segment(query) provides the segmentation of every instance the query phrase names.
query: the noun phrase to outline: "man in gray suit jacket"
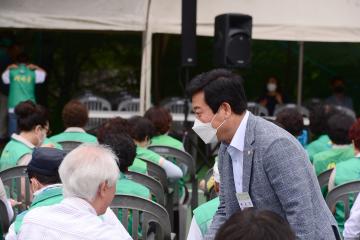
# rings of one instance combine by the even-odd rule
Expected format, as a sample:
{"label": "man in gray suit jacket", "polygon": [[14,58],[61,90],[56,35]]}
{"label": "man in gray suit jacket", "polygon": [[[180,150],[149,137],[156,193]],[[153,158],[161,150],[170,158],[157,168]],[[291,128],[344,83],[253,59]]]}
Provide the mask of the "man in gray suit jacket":
{"label": "man in gray suit jacket", "polygon": [[298,239],[311,240],[329,240],[336,239],[337,230],[336,223],[322,196],[318,182],[306,153],[301,145],[291,134],[262,118],[253,115],[246,110],[247,104],[241,77],[223,69],[217,69],[197,76],[191,82],[188,88],[188,92],[192,97],[192,104],[196,117],[193,129],[206,143],[221,141],[219,152],[219,167],[221,183],[220,188],[220,205],[207,234],[205,239],[213,239],[219,227],[237,210],[252,206],[258,209],[266,209],[277,213],[289,222]]}

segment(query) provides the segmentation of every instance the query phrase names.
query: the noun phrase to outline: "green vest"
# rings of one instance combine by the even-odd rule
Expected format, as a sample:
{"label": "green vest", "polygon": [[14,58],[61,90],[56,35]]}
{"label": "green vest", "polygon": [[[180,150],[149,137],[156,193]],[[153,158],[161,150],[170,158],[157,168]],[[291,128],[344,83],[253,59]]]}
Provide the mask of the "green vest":
{"label": "green vest", "polygon": [[198,207],[193,211],[194,217],[199,228],[203,236],[205,236],[216,212],[220,203],[219,201],[219,197],[217,197],[203,204]]}
{"label": "green vest", "polygon": [[[336,186],[338,186],[351,181],[360,180],[360,159],[355,157],[337,164],[336,166],[335,185]],[[345,217],[344,211],[344,207],[343,203],[337,203],[336,206],[335,218],[337,221],[340,232],[342,233],[344,229]],[[352,195],[349,200],[350,200],[350,209],[352,206],[354,201],[354,197]]]}
{"label": "green vest", "polygon": [[97,138],[94,136],[84,132],[62,132],[62,133],[55,135],[51,137],[50,138],[51,141],[59,143],[67,141],[72,141],[86,143],[98,143]]}
{"label": "green vest", "polygon": [[161,156],[153,151],[143,147],[137,146],[136,151],[136,158],[143,158],[153,162],[154,163],[159,165],[160,160]]}
{"label": "green vest", "polygon": [[147,166],[146,162],[143,161],[137,158],[135,158],[133,164],[127,169],[130,171],[141,173],[147,175]]}
{"label": "green vest", "polygon": [[50,187],[41,192],[35,196],[34,197],[30,206],[29,209],[23,212],[16,217],[14,224],[16,234],[18,234],[22,225],[23,219],[28,212],[29,211],[35,208],[43,206],[48,206],[53,205],[59,203],[63,200],[62,190],[62,186],[53,186],[55,187]]}
{"label": "green vest", "polygon": [[33,148],[28,147],[28,146],[23,143],[12,138],[6,145],[2,153],[0,160],[0,171],[2,171],[9,168],[17,166],[17,163],[19,159],[23,156],[27,154],[32,154]]}
{"label": "green vest", "polygon": [[180,150],[184,150],[183,143],[178,140],[170,136],[166,135],[159,135],[151,138],[151,145],[160,145],[173,147]]}
{"label": "green vest", "polygon": [[17,104],[23,101],[30,100],[35,101],[35,88],[36,80],[35,71],[31,70],[24,64],[20,64],[17,68],[10,69],[9,73],[10,77],[10,83],[8,103],[8,108],[15,108]]}
{"label": "green vest", "polygon": [[337,148],[333,148],[319,153],[314,155],[313,162],[316,174],[318,175],[323,172],[329,169],[331,169],[335,167],[337,163],[347,160],[354,157],[354,150],[352,144],[347,147]]}
{"label": "green vest", "polygon": [[321,135],[317,140],[313,141],[305,147],[306,150],[310,160],[312,164],[314,155],[323,151],[329,150],[331,147],[331,141],[328,135]]}

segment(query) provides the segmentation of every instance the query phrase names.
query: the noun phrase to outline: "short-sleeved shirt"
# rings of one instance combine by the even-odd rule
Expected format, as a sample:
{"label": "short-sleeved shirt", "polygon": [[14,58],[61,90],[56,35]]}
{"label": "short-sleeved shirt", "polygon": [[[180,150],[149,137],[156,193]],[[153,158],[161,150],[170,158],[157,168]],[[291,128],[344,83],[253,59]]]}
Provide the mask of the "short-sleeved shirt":
{"label": "short-sleeved shirt", "polygon": [[127,174],[120,173],[120,176],[116,184],[116,194],[123,194],[137,196],[149,199],[150,195],[150,190],[146,187],[128,178],[129,177],[125,175]]}
{"label": "short-sleeved shirt", "polygon": [[141,173],[147,175],[147,166],[146,162],[142,161],[141,159],[135,158],[133,164],[127,169],[130,171]]}

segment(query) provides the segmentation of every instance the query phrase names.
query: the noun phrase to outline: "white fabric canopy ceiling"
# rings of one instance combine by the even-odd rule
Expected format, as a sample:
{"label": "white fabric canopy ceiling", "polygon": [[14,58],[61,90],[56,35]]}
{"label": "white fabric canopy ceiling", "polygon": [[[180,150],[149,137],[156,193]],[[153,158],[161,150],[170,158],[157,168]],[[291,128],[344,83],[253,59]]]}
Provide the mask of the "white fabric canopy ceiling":
{"label": "white fabric canopy ceiling", "polygon": [[[139,109],[143,110],[150,106],[151,70],[151,39],[152,33],[170,33],[179,34],[181,30],[181,0],[44,0],[0,0],[0,28],[23,28],[46,29],[86,30],[140,31],[144,32],[143,43],[141,87],[141,105]],[[226,13],[243,13],[253,16],[253,39],[305,41],[342,42],[360,42],[360,0],[244,0],[197,0],[197,35],[212,36],[214,31],[213,27],[215,15]]]}

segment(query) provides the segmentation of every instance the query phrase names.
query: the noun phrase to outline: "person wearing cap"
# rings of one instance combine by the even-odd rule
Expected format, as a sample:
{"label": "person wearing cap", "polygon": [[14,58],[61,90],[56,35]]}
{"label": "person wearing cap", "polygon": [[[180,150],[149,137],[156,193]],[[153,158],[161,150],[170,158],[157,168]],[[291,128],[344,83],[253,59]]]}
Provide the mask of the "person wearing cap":
{"label": "person wearing cap", "polygon": [[113,240],[117,239],[128,240],[132,239],[109,206],[113,200],[116,188],[116,183],[119,176],[119,171],[117,159],[111,149],[105,146],[96,144],[85,143],[79,146],[66,155],[59,168],[59,173],[62,183],[64,199],[60,203],[49,206],[45,206],[31,210],[24,218],[22,226],[18,235],[18,240],[36,240],[40,239],[44,240],[61,239],[71,240],[86,239],[100,239]]}
{"label": "person wearing cap", "polygon": [[73,141],[83,143],[96,143],[98,142],[96,137],[92,135],[85,132],[84,128],[88,121],[88,111],[85,105],[76,100],[72,100],[66,104],[63,109],[62,113],[62,117],[63,123],[65,127],[65,131],[59,134],[55,135],[50,138],[51,141],[59,143],[69,141]]}
{"label": "person wearing cap", "polygon": [[61,202],[63,198],[61,181],[59,176],[58,169],[65,155],[64,151],[55,148],[41,147],[35,149],[32,154],[32,158],[30,162],[27,167],[27,171],[30,182],[31,191],[33,192],[33,199],[31,204],[28,210],[23,212],[17,216],[13,224],[11,224],[6,240],[16,239],[22,225],[24,216],[30,211],[35,208],[43,206],[47,206],[55,204]]}
{"label": "person wearing cap", "polygon": [[[197,207],[193,212],[194,216],[191,222],[187,239],[190,240],[202,240],[207,232],[208,228],[209,227],[216,212],[220,203],[219,201],[219,197],[217,197]],[[213,176],[215,181],[214,184],[214,189],[217,194],[219,192],[220,178],[218,167],[216,161],[213,167]]]}

